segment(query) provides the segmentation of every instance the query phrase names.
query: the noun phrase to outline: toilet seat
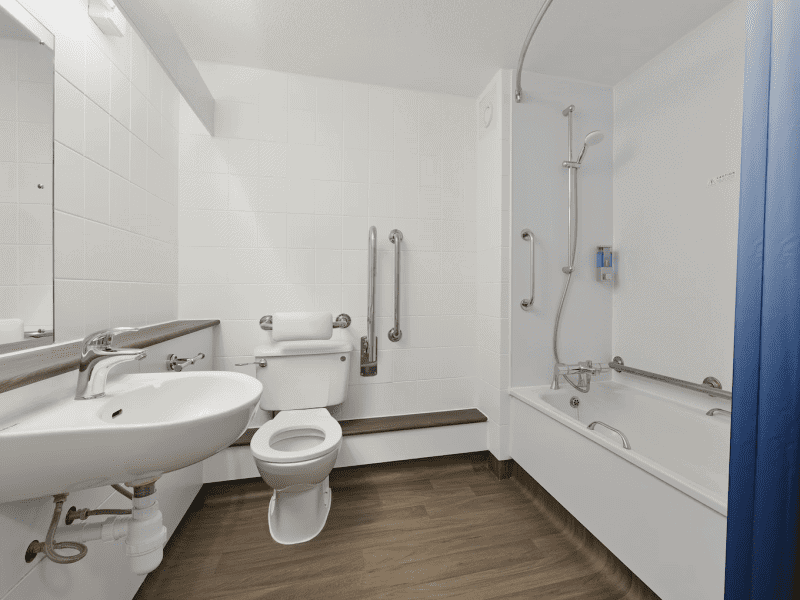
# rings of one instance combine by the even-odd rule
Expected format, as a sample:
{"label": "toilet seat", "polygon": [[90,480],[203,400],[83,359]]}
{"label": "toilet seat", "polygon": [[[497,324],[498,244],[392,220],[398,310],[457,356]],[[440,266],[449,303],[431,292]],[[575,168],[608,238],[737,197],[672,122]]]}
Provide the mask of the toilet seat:
{"label": "toilet seat", "polygon": [[[250,447],[253,456],[258,460],[269,463],[294,463],[308,461],[325,455],[337,449],[342,439],[341,427],[325,408],[316,409],[288,410],[281,411],[270,421],[260,427],[251,440]],[[298,450],[283,450],[273,447],[273,443],[292,439],[294,432],[297,437],[309,437],[310,430],[324,439],[309,448]]]}

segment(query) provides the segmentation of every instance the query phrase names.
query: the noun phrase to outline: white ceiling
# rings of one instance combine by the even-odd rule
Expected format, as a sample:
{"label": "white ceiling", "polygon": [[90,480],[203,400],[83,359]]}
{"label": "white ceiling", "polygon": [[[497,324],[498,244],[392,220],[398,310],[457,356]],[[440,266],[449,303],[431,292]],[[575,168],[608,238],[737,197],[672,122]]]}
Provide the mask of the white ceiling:
{"label": "white ceiling", "polygon": [[[515,68],[522,43],[542,0],[159,0],[192,58],[346,80],[477,97],[498,68]],[[612,86],[732,1],[728,0],[555,0],[538,29],[525,62],[525,70],[611,85]]]}

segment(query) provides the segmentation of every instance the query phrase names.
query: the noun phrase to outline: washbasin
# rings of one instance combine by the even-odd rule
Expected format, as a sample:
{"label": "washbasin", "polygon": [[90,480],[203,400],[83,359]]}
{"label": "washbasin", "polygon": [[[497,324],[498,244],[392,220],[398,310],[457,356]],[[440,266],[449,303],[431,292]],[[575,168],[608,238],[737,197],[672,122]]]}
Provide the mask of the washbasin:
{"label": "washbasin", "polygon": [[199,462],[232,444],[245,430],[262,392],[262,385],[257,379],[240,373],[210,371],[198,372],[131,374],[107,383],[105,397],[76,401],[72,394],[40,411],[0,426],[0,503],[51,495],[111,484],[143,481]]}

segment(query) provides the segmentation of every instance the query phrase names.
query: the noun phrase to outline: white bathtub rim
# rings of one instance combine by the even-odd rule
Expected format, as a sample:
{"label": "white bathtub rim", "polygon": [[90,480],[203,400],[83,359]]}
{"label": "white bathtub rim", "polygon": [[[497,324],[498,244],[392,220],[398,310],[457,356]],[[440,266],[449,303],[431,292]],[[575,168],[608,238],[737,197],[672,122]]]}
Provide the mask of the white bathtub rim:
{"label": "white bathtub rim", "polygon": [[521,401],[558,422],[572,429],[602,447],[661,480],[727,518],[727,498],[712,492],[652,460],[647,458],[636,452],[634,448],[626,450],[599,434],[587,429],[585,425],[574,418],[550,405],[537,395],[541,392],[551,392],[549,385],[542,386],[531,386],[509,389],[509,395]]}

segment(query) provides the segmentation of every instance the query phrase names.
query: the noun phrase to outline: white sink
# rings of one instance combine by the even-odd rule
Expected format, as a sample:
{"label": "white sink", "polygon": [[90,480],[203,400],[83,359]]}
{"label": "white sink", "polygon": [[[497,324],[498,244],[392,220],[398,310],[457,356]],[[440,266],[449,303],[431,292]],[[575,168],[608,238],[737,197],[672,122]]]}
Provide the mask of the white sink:
{"label": "white sink", "polygon": [[105,397],[88,400],[74,400],[73,395],[13,423],[6,423],[0,434],[0,503],[44,496],[118,483],[141,481],[197,463],[230,445],[244,432],[262,391],[262,384],[255,378],[237,372],[206,372],[160,373],[128,375],[107,383]]}

